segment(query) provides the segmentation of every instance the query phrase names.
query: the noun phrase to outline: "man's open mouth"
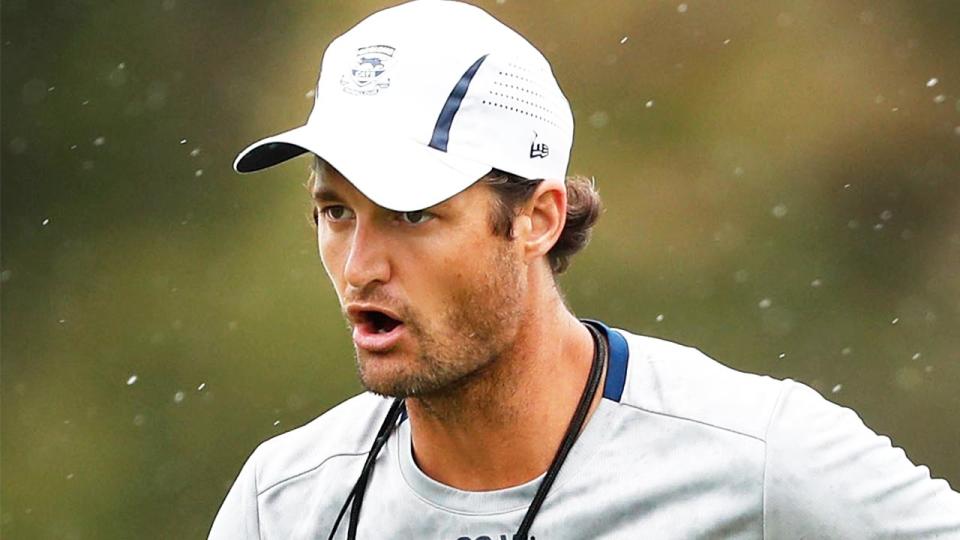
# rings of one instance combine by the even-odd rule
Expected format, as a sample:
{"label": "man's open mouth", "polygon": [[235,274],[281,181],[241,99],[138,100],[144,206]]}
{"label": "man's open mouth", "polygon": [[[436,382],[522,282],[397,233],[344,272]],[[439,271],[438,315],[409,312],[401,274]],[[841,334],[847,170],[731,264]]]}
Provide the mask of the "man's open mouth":
{"label": "man's open mouth", "polygon": [[401,321],[397,320],[382,312],[374,310],[366,310],[360,312],[359,316],[360,320],[360,325],[363,326],[362,330],[369,333],[382,334],[388,333],[401,324]]}

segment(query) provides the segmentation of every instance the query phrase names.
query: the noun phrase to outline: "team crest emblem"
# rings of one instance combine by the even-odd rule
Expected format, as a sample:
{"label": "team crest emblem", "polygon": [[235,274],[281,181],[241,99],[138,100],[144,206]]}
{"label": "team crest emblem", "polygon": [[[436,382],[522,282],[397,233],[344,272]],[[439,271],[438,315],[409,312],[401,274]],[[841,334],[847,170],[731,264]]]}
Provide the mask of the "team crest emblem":
{"label": "team crest emblem", "polygon": [[357,52],[356,62],[352,67],[349,74],[342,75],[340,83],[343,91],[355,95],[375,95],[390,86],[390,80],[388,68],[393,56],[395,48],[385,45],[375,45],[359,48]]}

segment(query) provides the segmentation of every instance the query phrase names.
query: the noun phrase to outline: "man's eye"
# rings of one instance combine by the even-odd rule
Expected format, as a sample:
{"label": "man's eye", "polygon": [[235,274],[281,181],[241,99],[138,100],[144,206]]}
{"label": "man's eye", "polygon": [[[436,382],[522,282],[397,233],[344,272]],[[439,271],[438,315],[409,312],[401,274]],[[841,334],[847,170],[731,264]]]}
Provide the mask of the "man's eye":
{"label": "man's eye", "polygon": [[400,212],[400,219],[404,222],[410,224],[419,224],[424,223],[432,219],[435,216],[425,211],[416,211]]}
{"label": "man's eye", "polygon": [[352,211],[346,207],[341,205],[331,205],[320,209],[320,213],[326,220],[334,222],[342,221],[350,219],[353,217]]}

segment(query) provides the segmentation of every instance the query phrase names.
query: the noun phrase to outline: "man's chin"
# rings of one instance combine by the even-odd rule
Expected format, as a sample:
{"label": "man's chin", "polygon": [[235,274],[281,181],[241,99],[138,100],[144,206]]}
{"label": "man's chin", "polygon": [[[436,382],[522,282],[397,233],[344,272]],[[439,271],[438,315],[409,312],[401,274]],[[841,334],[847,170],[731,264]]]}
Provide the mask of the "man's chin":
{"label": "man's chin", "polygon": [[394,354],[358,352],[360,382],[367,391],[386,397],[406,398],[414,396],[418,393],[423,391],[423,378],[411,372],[409,361]]}

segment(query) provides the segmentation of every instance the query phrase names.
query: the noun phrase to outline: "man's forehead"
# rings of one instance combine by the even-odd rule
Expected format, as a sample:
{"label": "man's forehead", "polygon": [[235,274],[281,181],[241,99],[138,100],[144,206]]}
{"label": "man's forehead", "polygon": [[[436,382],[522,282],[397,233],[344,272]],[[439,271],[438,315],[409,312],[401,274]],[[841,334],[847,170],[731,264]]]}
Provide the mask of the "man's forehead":
{"label": "man's forehead", "polygon": [[[312,185],[310,191],[315,201],[338,201],[342,202],[359,198],[365,202],[382,209],[388,210],[370,199],[363,192],[356,188],[351,181],[333,166],[320,160],[315,166]],[[482,183],[480,178],[472,185],[451,197],[429,208],[434,208],[454,204],[464,198],[466,192],[475,190],[478,185]]]}

